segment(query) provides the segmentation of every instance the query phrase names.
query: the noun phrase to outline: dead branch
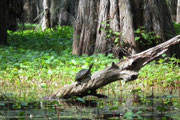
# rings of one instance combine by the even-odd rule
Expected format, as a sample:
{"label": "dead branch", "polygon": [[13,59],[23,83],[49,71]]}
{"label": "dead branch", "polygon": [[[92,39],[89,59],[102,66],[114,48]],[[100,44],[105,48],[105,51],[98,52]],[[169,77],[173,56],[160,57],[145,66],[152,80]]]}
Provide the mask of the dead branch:
{"label": "dead branch", "polygon": [[72,83],[71,85],[67,85],[61,88],[58,92],[51,96],[51,98],[53,97],[57,97],[66,98],[74,96],[78,96],[82,97],[88,95],[89,91],[97,91],[95,90],[115,81],[120,80],[131,81],[136,79],[138,75],[138,72],[142,67],[163,54],[167,51],[168,51],[168,48],[172,46],[180,43],[180,35],[177,36],[163,43],[149,49],[140,53],[130,56],[116,64],[112,63],[112,65],[100,71],[99,71],[92,75],[90,80],[84,83],[79,84],[76,82]]}

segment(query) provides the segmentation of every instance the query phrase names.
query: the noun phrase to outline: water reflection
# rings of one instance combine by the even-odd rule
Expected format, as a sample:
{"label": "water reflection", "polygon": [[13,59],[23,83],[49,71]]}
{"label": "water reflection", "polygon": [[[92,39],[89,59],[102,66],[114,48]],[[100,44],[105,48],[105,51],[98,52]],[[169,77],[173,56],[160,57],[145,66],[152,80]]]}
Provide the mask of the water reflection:
{"label": "water reflection", "polygon": [[73,120],[82,119],[88,120],[95,119],[126,119],[141,119],[154,120],[158,119],[169,120],[173,120],[180,119],[180,98],[177,96],[172,96],[150,97],[144,97],[143,95],[133,94],[126,95],[124,96],[120,95],[115,98],[101,99],[96,99],[92,97],[85,98],[84,101],[75,99],[71,99],[65,100],[64,99],[58,100],[43,101],[33,102],[22,102],[20,103],[3,100],[0,101],[0,119],[4,120],[19,119],[23,120],[26,119],[40,120],[49,119]]}

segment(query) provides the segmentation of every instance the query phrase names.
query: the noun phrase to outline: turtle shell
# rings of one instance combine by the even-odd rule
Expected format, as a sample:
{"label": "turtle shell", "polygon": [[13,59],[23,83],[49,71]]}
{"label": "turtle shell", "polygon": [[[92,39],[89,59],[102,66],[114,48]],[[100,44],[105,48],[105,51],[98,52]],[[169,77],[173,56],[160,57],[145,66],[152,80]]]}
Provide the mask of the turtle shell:
{"label": "turtle shell", "polygon": [[91,73],[90,71],[93,65],[92,63],[89,68],[90,69],[83,69],[78,72],[76,76],[75,80],[79,82],[88,77],[90,77]]}
{"label": "turtle shell", "polygon": [[88,76],[89,70],[90,69],[82,69],[84,70],[80,70],[77,75],[75,79],[77,81],[82,81],[80,80],[86,78],[87,74]]}

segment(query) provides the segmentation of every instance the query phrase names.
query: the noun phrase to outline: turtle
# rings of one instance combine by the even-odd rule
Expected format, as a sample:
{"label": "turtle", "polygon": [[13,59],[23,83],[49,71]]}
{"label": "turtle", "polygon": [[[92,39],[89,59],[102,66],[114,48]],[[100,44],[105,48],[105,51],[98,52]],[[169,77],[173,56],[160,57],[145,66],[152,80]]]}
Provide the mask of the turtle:
{"label": "turtle", "polygon": [[92,63],[89,67],[89,69],[83,69],[78,72],[75,79],[78,83],[80,83],[85,80],[90,78],[91,74],[91,69],[93,65]]}

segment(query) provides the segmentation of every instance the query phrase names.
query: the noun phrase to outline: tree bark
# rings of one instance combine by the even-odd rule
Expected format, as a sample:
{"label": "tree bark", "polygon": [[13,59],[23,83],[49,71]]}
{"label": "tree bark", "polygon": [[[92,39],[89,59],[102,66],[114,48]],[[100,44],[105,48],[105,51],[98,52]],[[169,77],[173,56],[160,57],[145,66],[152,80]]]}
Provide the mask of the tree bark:
{"label": "tree bark", "polygon": [[18,24],[17,20],[21,20],[22,19],[23,7],[23,0],[17,0],[19,1],[15,0],[7,0],[8,2],[8,30],[12,30],[13,31],[17,30],[18,26],[18,25],[17,22]]}
{"label": "tree bark", "polygon": [[[74,35],[73,50],[73,54],[79,55],[92,53],[93,50],[95,54],[96,53],[103,53],[108,54],[121,49],[122,45],[129,54],[134,54],[140,51],[142,51],[137,44],[135,40],[135,36],[134,31],[140,27],[144,27],[147,33],[149,32],[153,32],[161,38],[158,42],[160,43],[165,41],[175,36],[175,32],[174,28],[169,11],[165,0],[161,0],[108,0],[97,0],[96,7],[100,9],[96,9],[97,16],[93,18],[96,23],[94,21],[94,25],[97,25],[96,32],[95,34],[94,31],[95,27],[89,27],[86,21],[82,20],[88,17],[84,14],[81,15],[82,11],[86,11],[86,7],[88,8],[89,6],[82,7],[86,3],[79,5],[77,21],[76,24],[80,27],[75,27]],[[114,42],[114,38],[116,38],[119,36],[114,36],[109,33],[110,30],[114,32],[121,32],[119,47]],[[173,54],[175,53],[178,54],[177,49],[169,51]],[[87,29],[83,29],[82,25],[88,26]],[[86,44],[87,38],[91,44]],[[90,34],[96,37],[90,38],[89,34]],[[92,44],[96,47],[90,49]],[[122,52],[118,52],[117,55],[123,54]],[[109,35],[110,34],[110,37],[106,37]],[[90,5],[89,3],[85,5]],[[147,49],[146,47],[142,49]],[[85,1],[88,2],[90,1]]]}
{"label": "tree bark", "polygon": [[34,0],[25,0],[24,5],[24,15],[27,15],[25,16],[24,17],[24,21],[28,23],[34,23],[34,19],[37,17],[37,13],[36,9],[35,2]]}
{"label": "tree bark", "polygon": [[178,23],[180,23],[180,0],[178,0],[177,10],[177,14],[176,21]]}
{"label": "tree bark", "polygon": [[135,42],[134,38],[135,38],[134,34],[135,28],[134,30],[133,15],[131,3],[132,2],[134,1],[126,0],[119,0],[119,5],[120,21],[120,31],[122,34],[122,39],[124,42],[124,43],[128,45],[128,52],[132,54],[133,54],[137,53],[139,48],[138,47]]}
{"label": "tree bark", "polygon": [[[109,19],[110,21],[109,16],[109,9],[110,1],[108,0],[100,0],[98,12],[97,11],[98,15],[98,20],[96,37],[95,40],[96,38],[95,47],[95,53],[100,53],[107,52],[109,50],[108,45],[108,41],[109,40],[105,39],[107,35],[106,29],[108,26],[106,25],[110,24],[108,22]],[[104,25],[103,23],[104,21]],[[84,34],[86,34],[85,32]],[[105,30],[102,30],[103,29]]]}
{"label": "tree bark", "polygon": [[79,3],[79,5],[77,17],[75,27],[74,37],[73,48],[73,54],[81,55],[84,54],[92,55],[94,51],[94,45],[96,37],[96,28],[97,24],[96,20],[97,18],[96,11],[97,2],[93,0],[80,0]]}
{"label": "tree bark", "polygon": [[39,21],[41,19],[42,15],[41,15],[43,11],[43,0],[24,0],[23,10],[24,9],[23,15],[23,19],[22,21],[26,23],[35,23]]}
{"label": "tree bark", "polygon": [[63,5],[62,8],[61,7],[58,17],[60,26],[61,25],[74,25],[77,14],[78,7],[79,3],[79,0],[72,0],[74,1],[70,0],[65,0]]}
{"label": "tree bark", "polygon": [[166,52],[170,46],[172,46],[180,43],[180,35],[179,35],[165,42],[147,50],[137,54],[132,55],[121,61],[116,64],[112,63],[112,65],[100,71],[99,71],[92,75],[90,80],[86,82],[84,82],[80,84],[76,82],[70,85],[67,85],[63,87],[56,93],[49,97],[50,98],[55,98],[57,97],[66,98],[74,96],[78,96],[82,97],[88,95],[89,95],[89,91],[97,91],[95,90],[106,85],[112,82],[119,80],[125,80],[126,82],[131,81],[136,79],[138,75],[138,71],[144,66],[156,58],[160,56]]}
{"label": "tree bark", "polygon": [[177,9],[177,1],[179,0],[167,0],[168,7],[171,15],[172,20],[175,21],[176,21]]}
{"label": "tree bark", "polygon": [[42,25],[42,29],[43,31],[47,29],[48,28],[50,28],[50,21],[51,23],[50,16],[50,0],[44,0],[43,3],[44,15]]}
{"label": "tree bark", "polygon": [[8,24],[7,22],[8,16],[7,18],[8,14],[8,5],[6,0],[1,0],[0,3],[0,44],[7,44],[7,28]]}
{"label": "tree bark", "polygon": [[6,44],[8,44],[7,39],[7,31],[8,29],[11,30],[15,31],[17,27],[17,19],[20,19],[22,14],[23,8],[23,1],[21,0],[15,1],[17,0],[1,0],[0,3],[0,44],[8,45]]}
{"label": "tree bark", "polygon": [[[72,0],[74,1],[70,0],[50,0],[48,3],[48,6],[50,14],[50,27],[54,27],[59,24],[62,26],[65,25],[73,25],[74,21],[74,20],[76,16],[79,0]],[[44,9],[47,5],[43,4],[44,7]],[[45,15],[44,13],[44,17],[45,19]],[[48,0],[43,0],[46,1]]]}
{"label": "tree bark", "polygon": [[[165,42],[166,41],[176,35],[172,20],[170,16],[170,11],[169,13],[168,8],[166,2],[163,0],[149,0],[148,4],[147,5],[147,11],[150,11],[150,16],[146,18],[151,20],[152,21],[146,20],[150,22],[149,25],[146,23],[149,27],[147,27],[151,29],[145,29],[148,31],[154,31],[156,35],[160,36],[161,40],[160,38],[159,43]],[[169,55],[167,56],[171,56],[175,54],[177,58],[180,58],[180,53],[178,51],[180,50],[179,45],[170,48],[170,49],[167,54]]]}

